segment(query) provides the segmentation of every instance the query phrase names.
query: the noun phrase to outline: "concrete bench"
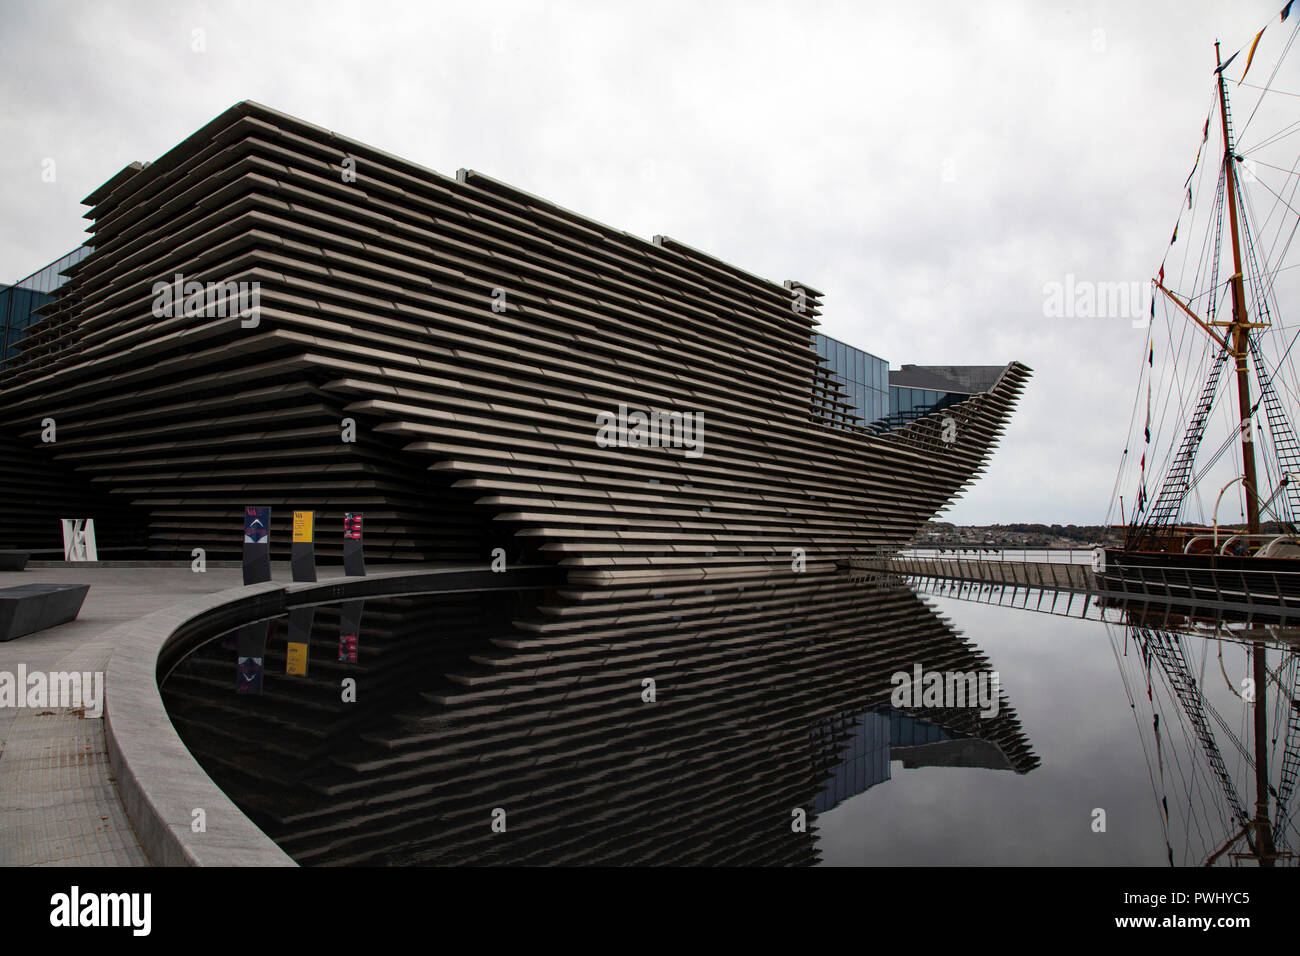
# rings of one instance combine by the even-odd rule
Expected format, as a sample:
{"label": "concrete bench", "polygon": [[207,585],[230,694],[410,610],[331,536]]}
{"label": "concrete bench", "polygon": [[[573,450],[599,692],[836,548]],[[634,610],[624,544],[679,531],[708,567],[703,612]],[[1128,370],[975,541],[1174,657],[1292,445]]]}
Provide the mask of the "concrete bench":
{"label": "concrete bench", "polygon": [[74,620],[78,615],[90,586],[81,584],[27,584],[0,589],[0,642],[10,641],[18,637]]}
{"label": "concrete bench", "polygon": [[0,550],[0,572],[5,571],[23,571],[30,556],[30,552],[26,551],[12,550]]}

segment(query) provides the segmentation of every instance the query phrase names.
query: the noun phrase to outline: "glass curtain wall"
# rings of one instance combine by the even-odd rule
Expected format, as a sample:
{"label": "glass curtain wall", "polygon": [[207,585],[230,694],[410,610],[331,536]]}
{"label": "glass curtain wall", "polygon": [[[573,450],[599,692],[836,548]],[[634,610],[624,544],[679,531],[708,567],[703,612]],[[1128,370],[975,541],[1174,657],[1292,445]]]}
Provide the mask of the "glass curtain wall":
{"label": "glass curtain wall", "polygon": [[54,300],[53,293],[67,280],[64,271],[85,258],[93,250],[88,246],[82,246],[10,286],[0,287],[0,372],[15,363],[19,354],[18,343],[26,336],[28,328],[42,317],[37,310]]}
{"label": "glass curtain wall", "polygon": [[854,412],[867,424],[885,418],[889,412],[888,361],[819,333],[814,333],[814,347],[819,354],[828,360],[827,367],[842,381]]}

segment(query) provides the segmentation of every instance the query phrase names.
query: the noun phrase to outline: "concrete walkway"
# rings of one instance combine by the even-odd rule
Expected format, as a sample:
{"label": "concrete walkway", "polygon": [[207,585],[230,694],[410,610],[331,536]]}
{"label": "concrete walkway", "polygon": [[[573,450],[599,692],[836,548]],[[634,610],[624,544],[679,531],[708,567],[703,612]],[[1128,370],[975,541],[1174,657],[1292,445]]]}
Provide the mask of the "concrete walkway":
{"label": "concrete walkway", "polygon": [[[149,861],[127,818],[109,767],[103,721],[67,708],[0,707],[0,866],[97,865],[115,866],[148,865]],[[106,672],[113,648],[101,637],[115,627],[187,599],[241,585],[241,571],[235,566],[208,566],[206,573],[194,573],[186,562],[164,567],[132,567],[119,565],[31,566],[26,571],[0,573],[0,587],[32,583],[87,583],[91,586],[78,620],[0,644],[0,671],[16,675],[21,664],[30,671]],[[274,568],[275,580],[288,581],[288,566]]]}
{"label": "concrete walkway", "polygon": [[[239,811],[194,761],[167,717],[155,677],[158,655],[174,633],[188,622],[223,609],[241,608],[251,616],[280,616],[297,603],[314,603],[451,589],[512,590],[519,587],[555,587],[564,577],[556,566],[521,565],[499,575],[485,565],[405,565],[373,569],[366,577],[344,577],[341,568],[322,568],[318,584],[291,584],[288,563],[273,565],[273,582],[244,588],[238,564],[208,562],[206,573],[194,573],[187,562],[70,564],[31,563],[25,572],[0,572],[0,588],[22,583],[78,583],[91,585],[78,620],[0,644],[0,678],[9,684],[21,673],[73,672],[99,674],[107,718],[68,707],[36,706],[0,706],[0,866],[261,865],[291,866],[296,864]],[[192,832],[191,813],[196,806],[206,810],[208,827]]]}

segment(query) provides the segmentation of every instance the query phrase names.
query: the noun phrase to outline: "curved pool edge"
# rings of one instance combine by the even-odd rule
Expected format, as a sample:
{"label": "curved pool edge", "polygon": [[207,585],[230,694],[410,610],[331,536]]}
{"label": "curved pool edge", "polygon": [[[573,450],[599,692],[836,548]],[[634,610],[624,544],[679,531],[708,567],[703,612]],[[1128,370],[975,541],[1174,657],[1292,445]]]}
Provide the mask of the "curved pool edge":
{"label": "curved pool edge", "polygon": [[182,742],[165,709],[158,680],[159,658],[172,646],[202,633],[218,633],[240,624],[285,614],[292,607],[360,598],[461,590],[508,590],[563,584],[564,572],[555,567],[526,566],[500,572],[460,568],[377,571],[364,577],[339,577],[313,583],[267,583],[233,588],[194,598],[115,627],[109,633],[113,648],[105,683],[105,733],[111,769],[126,813],[144,850],[156,866],[297,866],[296,862],[258,828],[212,780]]}

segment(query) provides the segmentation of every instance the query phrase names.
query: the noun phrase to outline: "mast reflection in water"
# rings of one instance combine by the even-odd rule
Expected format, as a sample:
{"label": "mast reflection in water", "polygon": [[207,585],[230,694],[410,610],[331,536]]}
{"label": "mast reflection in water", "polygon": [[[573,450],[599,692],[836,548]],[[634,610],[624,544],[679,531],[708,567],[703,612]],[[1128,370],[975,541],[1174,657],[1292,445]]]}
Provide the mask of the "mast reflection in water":
{"label": "mast reflection in water", "polygon": [[[312,619],[305,675],[286,675],[287,621],[258,625],[205,642],[183,659],[164,680],[164,700],[182,739],[217,784],[290,855],[303,864],[814,864],[822,858],[820,817],[867,791],[888,789],[892,768],[936,768],[944,775],[1025,775],[1039,763],[1006,694],[1016,688],[1004,675],[995,715],[974,706],[891,707],[892,676],[915,669],[986,676],[995,666],[910,589],[811,574],[739,585],[672,584],[547,592],[465,593],[368,600],[362,615],[323,605]],[[260,693],[235,693],[255,644],[261,656]],[[355,663],[341,650],[340,632],[356,629]],[[355,679],[355,702],[343,701],[346,678]]]}
{"label": "mast reflection in water", "polygon": [[1211,865],[1219,861],[1267,866],[1294,865],[1291,801],[1300,767],[1300,701],[1297,697],[1299,629],[1285,624],[1228,619],[1221,613],[1206,616],[1185,608],[1172,615],[1167,608],[1126,607],[1123,624],[1108,624],[1126,694],[1137,719],[1170,864],[1174,864],[1176,845],[1186,861]]}
{"label": "mast reflection in water", "polygon": [[[1055,706],[1042,708],[1032,696],[1028,704],[1036,741],[1048,754],[1064,753],[1087,766],[1086,752],[1100,745],[1110,749],[1105,773],[1073,783],[1078,796],[1096,802],[1093,811],[1109,809],[1111,825],[1127,826],[1126,839],[1138,852],[1129,862],[1187,865],[1295,866],[1300,829],[1294,812],[1296,783],[1300,773],[1300,623],[1294,610],[1263,602],[1250,607],[1217,608],[1110,593],[1083,593],[930,579],[915,582],[926,593],[960,608],[968,602],[998,606],[968,610],[975,618],[991,612],[1005,629],[1034,621],[1057,636],[1075,633],[1086,639],[1069,647],[1070,682],[1057,682]],[[1004,672],[1034,670],[1003,644],[999,652]],[[1076,719],[1070,731],[1078,739],[1065,746],[1058,736],[1072,712]],[[1089,640],[1105,634],[1106,665]],[[1071,707],[1070,699],[1085,694],[1095,700],[1091,707]],[[1146,799],[1137,799],[1135,768],[1140,767]],[[1102,680],[1102,671],[1118,669],[1120,682]],[[1128,718],[1130,727],[1124,732],[1116,717]],[[1083,809],[1076,805],[1065,814],[1076,817]]]}

